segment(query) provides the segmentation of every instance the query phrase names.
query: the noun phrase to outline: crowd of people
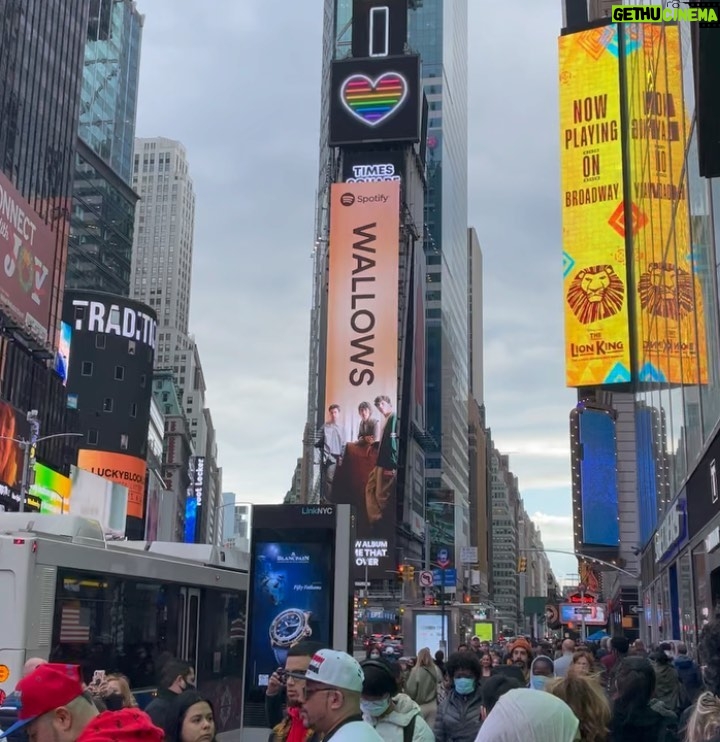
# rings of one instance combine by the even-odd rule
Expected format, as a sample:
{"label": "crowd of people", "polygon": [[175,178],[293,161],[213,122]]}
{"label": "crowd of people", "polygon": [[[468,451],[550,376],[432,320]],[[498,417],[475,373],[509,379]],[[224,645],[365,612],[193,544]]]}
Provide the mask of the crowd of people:
{"label": "crowd of people", "polygon": [[[663,643],[649,650],[638,640],[631,645],[625,637],[607,638],[600,643],[532,642],[520,636],[503,648],[474,638],[448,657],[423,648],[413,660],[394,661],[374,656],[360,662],[348,654],[306,640],[290,648],[285,665],[269,677],[265,702],[269,742],[629,742],[720,742],[720,619],[705,625],[700,640],[698,665],[681,643]],[[216,726],[212,703],[194,688],[194,669],[187,662],[171,659],[164,664],[157,697],[140,711],[125,676],[99,673],[86,685],[77,666],[30,658],[25,665],[22,679],[0,709],[0,739],[21,742],[216,742]]]}

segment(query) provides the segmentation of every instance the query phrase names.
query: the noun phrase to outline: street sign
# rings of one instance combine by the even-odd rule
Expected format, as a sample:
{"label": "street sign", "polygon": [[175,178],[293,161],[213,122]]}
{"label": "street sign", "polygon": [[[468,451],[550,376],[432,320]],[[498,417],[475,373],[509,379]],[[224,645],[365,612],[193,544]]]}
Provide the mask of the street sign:
{"label": "street sign", "polygon": [[421,587],[432,587],[434,583],[433,573],[430,571],[424,570],[420,572],[419,578],[419,582]]}
{"label": "street sign", "polygon": [[575,609],[575,613],[581,615],[591,615],[593,611],[593,609],[588,607],[580,607]]}
{"label": "street sign", "polygon": [[471,546],[462,546],[461,549],[461,563],[466,564],[476,564],[478,561],[478,548]]}
{"label": "street sign", "polygon": [[[433,586],[456,587],[457,581],[457,573],[455,569],[447,569],[443,570],[439,569],[433,569]],[[444,573],[444,580],[443,577],[443,571]]]}
{"label": "street sign", "polygon": [[443,548],[438,550],[437,555],[437,564],[442,568],[447,567],[450,563],[450,561],[448,549]]}
{"label": "street sign", "polygon": [[434,604],[434,598],[430,595],[429,595],[425,597],[424,602],[425,606],[430,606]]}
{"label": "street sign", "polygon": [[641,612],[641,607],[636,605],[634,605],[629,608],[630,613],[637,614]]}

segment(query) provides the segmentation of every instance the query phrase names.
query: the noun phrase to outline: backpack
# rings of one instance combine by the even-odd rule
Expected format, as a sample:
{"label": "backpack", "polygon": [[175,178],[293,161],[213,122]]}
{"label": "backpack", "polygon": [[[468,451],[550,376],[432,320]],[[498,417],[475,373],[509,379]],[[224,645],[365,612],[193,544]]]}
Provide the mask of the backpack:
{"label": "backpack", "polygon": [[403,742],[412,742],[414,736],[415,726],[417,715],[414,715],[411,720],[410,723],[403,728]]}

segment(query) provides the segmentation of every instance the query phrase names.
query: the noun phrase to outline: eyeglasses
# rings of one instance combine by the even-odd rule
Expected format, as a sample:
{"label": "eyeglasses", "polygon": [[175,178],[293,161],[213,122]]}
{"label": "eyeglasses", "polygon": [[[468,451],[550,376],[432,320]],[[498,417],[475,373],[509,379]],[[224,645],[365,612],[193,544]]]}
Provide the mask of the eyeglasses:
{"label": "eyeglasses", "polygon": [[304,695],[306,701],[314,695],[321,692],[333,692],[338,689],[332,687],[328,688],[315,688],[309,689],[306,687]]}

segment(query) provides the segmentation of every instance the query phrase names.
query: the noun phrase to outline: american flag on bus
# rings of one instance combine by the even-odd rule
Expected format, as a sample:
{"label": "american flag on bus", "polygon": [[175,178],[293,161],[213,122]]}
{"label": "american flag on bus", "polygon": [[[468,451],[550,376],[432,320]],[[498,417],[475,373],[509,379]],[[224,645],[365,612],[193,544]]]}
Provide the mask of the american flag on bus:
{"label": "american flag on bus", "polygon": [[61,609],[60,636],[59,638],[61,643],[84,643],[90,641],[90,620],[89,609],[79,607],[70,605],[63,605]]}

